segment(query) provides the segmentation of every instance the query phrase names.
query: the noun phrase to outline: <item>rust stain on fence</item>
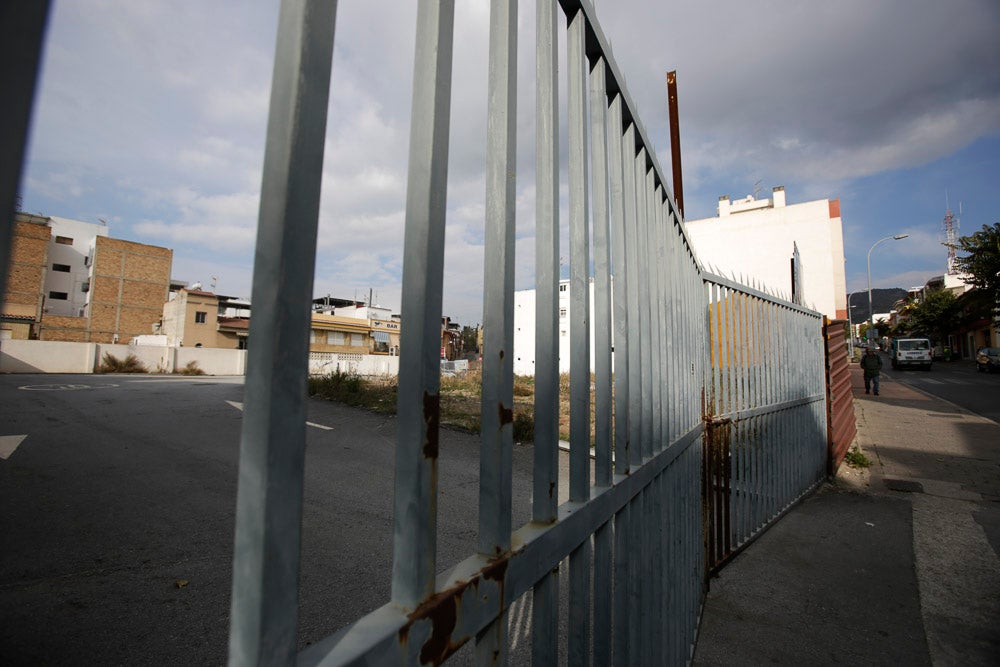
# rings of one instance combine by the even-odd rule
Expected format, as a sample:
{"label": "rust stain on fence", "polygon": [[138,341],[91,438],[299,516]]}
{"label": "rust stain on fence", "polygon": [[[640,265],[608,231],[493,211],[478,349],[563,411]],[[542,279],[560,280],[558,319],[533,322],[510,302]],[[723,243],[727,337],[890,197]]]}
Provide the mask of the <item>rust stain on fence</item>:
{"label": "rust stain on fence", "polygon": [[439,433],[440,411],[440,395],[424,392],[423,401],[423,408],[425,427],[425,434],[423,450],[424,457],[430,459],[437,459],[439,452]]}

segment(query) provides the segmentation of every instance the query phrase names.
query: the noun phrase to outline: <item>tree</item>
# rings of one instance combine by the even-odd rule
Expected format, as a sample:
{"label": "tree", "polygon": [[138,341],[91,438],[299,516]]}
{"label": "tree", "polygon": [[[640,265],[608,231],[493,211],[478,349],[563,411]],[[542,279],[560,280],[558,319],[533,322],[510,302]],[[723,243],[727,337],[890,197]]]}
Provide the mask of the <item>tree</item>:
{"label": "tree", "polygon": [[468,352],[478,352],[478,327],[467,326],[463,326],[461,337],[463,342],[463,349]]}
{"label": "tree", "polygon": [[957,315],[956,298],[953,292],[941,289],[928,292],[923,300],[912,308],[908,322],[908,328],[911,333],[923,333],[929,335],[939,341],[945,340],[949,332],[953,329]]}
{"label": "tree", "polygon": [[964,254],[956,258],[956,268],[970,276],[968,283],[984,292],[990,303],[996,304],[1000,299],[1000,221],[991,226],[983,225],[982,229],[968,236],[959,237],[956,250]]}

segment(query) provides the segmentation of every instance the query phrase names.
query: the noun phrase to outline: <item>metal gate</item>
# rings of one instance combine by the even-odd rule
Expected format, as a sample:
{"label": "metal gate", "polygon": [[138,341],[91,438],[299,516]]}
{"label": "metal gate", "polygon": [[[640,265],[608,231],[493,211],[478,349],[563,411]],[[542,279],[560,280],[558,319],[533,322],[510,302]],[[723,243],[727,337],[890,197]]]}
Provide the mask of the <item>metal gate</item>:
{"label": "metal gate", "polygon": [[[446,571],[436,561],[440,341],[454,5],[449,0],[419,0],[406,208],[391,601],[297,656],[298,592],[303,488],[309,323],[336,0],[283,0],[279,19],[253,281],[253,312],[241,440],[230,634],[231,664],[352,664],[439,663],[472,639],[478,663],[506,661],[506,609],[529,590],[533,593],[532,657],[539,666],[558,662],[560,614],[569,616],[566,656],[570,664],[682,664],[690,658],[704,595],[707,567],[724,559],[815,483],[825,464],[823,358],[817,314],[704,271],[693,254],[661,168],[588,0],[538,0],[536,6],[536,361],[536,373],[533,517],[526,526],[512,527],[513,315],[517,0],[491,2],[488,113],[482,429],[478,551]],[[569,502],[558,505],[559,91],[556,48],[563,28],[567,46],[569,236],[571,319]],[[0,158],[10,173],[19,171],[27,121],[13,124],[14,151]],[[37,56],[46,3],[41,9],[16,43]],[[29,93],[38,63],[29,59],[9,66]],[[591,369],[588,331],[595,327],[594,442],[590,438]],[[3,177],[3,201],[13,200],[17,177]],[[560,611],[560,577],[569,593],[567,609]],[[592,279],[595,292],[593,313],[586,294]],[[6,227],[1,259],[6,259],[10,230]]]}
{"label": "metal gate", "polygon": [[705,429],[703,460],[704,530],[707,568],[716,570],[825,476],[826,468],[826,405],[822,319],[819,314],[723,277],[704,275],[708,307],[709,352],[705,378]]}

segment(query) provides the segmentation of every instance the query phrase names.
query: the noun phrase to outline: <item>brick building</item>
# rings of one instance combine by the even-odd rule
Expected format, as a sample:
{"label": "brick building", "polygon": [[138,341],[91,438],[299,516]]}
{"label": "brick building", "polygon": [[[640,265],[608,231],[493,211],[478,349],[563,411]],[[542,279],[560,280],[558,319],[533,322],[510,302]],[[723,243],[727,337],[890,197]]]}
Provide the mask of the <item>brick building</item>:
{"label": "brick building", "polygon": [[36,325],[41,319],[44,296],[44,285],[47,263],[47,252],[51,231],[42,218],[18,214],[14,226],[7,281],[0,306],[0,338],[26,339],[37,337]]}
{"label": "brick building", "polygon": [[9,338],[86,342],[127,342],[135,336],[153,333],[155,324],[160,321],[164,302],[168,293],[173,250],[108,237],[106,226],[59,218],[18,213],[15,217],[10,273],[4,293],[0,327]]}

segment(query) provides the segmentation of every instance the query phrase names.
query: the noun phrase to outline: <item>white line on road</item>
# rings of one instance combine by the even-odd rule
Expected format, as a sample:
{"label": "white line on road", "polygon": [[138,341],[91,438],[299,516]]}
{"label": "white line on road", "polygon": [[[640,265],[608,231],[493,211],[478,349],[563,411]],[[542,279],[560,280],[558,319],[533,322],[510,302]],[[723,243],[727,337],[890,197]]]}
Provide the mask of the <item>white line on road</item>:
{"label": "white line on road", "polygon": [[[306,421],[306,425],[323,430],[335,430],[331,427]],[[243,410],[243,405],[241,402],[229,401],[227,399],[226,403],[237,409],[241,411]]]}
{"label": "white line on road", "polygon": [[0,458],[6,460],[11,456],[23,440],[28,436],[26,435],[18,435],[0,436]]}

